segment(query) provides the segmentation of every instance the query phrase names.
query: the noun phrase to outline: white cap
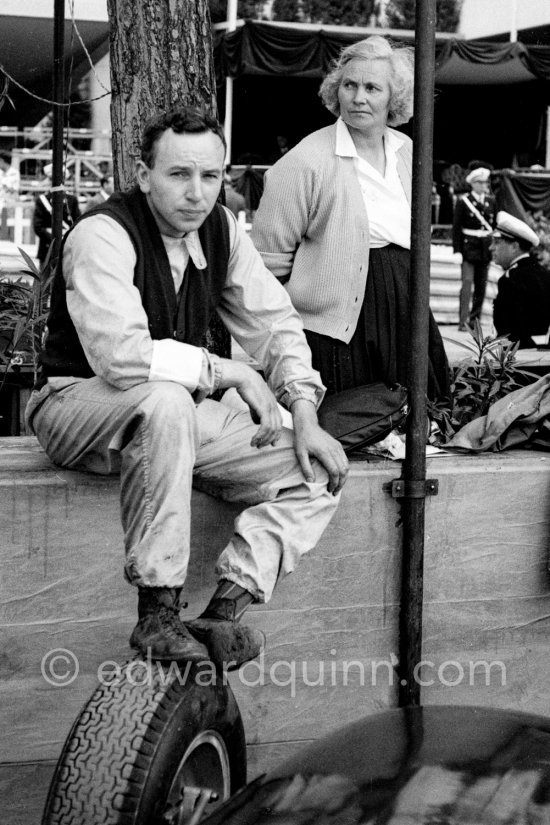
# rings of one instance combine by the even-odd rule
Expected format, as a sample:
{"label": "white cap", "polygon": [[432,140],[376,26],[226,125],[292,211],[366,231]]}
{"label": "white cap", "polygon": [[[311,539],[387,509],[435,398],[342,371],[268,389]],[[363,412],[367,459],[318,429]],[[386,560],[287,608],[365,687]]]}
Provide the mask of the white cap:
{"label": "white cap", "polygon": [[521,220],[504,211],[498,211],[496,221],[496,230],[492,233],[494,237],[501,237],[507,240],[521,240],[526,241],[535,247],[539,245],[540,241],[539,237],[529,225]]}
{"label": "white cap", "polygon": [[475,182],[487,182],[489,179],[491,174],[489,169],[485,167],[478,167],[470,172],[465,179],[468,184],[471,184]]}
{"label": "white cap", "polygon": [[43,168],[43,173],[49,178],[51,178],[53,170],[53,164],[49,163],[50,164],[46,164]]}

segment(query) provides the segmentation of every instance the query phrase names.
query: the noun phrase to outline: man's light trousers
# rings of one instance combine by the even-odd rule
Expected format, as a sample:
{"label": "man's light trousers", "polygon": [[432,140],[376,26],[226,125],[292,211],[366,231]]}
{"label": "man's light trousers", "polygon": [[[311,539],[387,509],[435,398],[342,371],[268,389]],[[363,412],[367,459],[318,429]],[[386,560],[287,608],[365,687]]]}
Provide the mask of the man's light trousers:
{"label": "man's light trousers", "polygon": [[268,601],[278,579],[293,571],[301,556],[316,545],[337,507],[338,497],[327,492],[327,474],[318,462],[313,463],[316,481],[306,483],[293,450],[293,433],[286,428],[275,447],[255,448],[249,444],[257,428],[248,413],[209,399],[196,406],[189,392],[177,383],[163,381],[144,383],[122,392],[97,377],[77,380],[53,391],[51,384],[32,394],[27,413],[31,426],[49,457],[59,466],[103,474],[120,472],[121,510],[126,552],[125,575],[135,585],[178,587],[184,583],[190,554],[190,515],[192,486],[223,499],[249,505],[235,520],[234,533],[218,559],[216,577],[230,579],[250,591],[258,601]]}

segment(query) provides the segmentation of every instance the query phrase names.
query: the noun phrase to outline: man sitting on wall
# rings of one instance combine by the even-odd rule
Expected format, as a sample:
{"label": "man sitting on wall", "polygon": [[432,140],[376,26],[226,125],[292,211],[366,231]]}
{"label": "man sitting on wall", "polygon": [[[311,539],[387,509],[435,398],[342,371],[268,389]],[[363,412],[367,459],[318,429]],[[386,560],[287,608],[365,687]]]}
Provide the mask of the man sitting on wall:
{"label": "man sitting on wall", "polygon": [[[66,237],[54,283],[47,338],[42,356],[42,377],[27,407],[28,421],[51,460],[64,467],[121,475],[121,509],[126,551],[125,576],[138,590],[138,621],[129,643],[153,659],[202,661],[209,655],[216,664],[236,666],[260,653],[264,634],[237,624],[249,604],[270,599],[276,582],[294,569],[302,555],[315,546],[334,513],[349,467],[341,445],[318,426],[316,410],[325,390],[313,368],[300,320],[285,291],[267,269],[232,213],[217,203],[223,181],[224,135],[216,120],[189,107],[156,117],[145,127],[135,189],[113,195],[106,203],[85,214]],[[218,587],[202,616],[184,624],[179,617],[179,599],[189,560],[191,484],[215,496],[249,505],[236,520],[234,533],[217,562]],[[248,364],[214,356],[203,347],[204,338],[214,311],[218,313],[236,340],[263,367],[268,383]],[[210,397],[216,390],[234,387],[249,409],[235,409]],[[277,400],[291,411],[294,430],[283,428]]]}
{"label": "man sitting on wall", "polygon": [[495,329],[499,335],[507,334],[512,341],[519,341],[520,348],[534,347],[535,343],[532,336],[547,335],[550,324],[550,272],[541,265],[530,253],[539,243],[539,237],[529,225],[506,212],[502,211],[497,214],[496,229],[492,234],[491,250],[493,261],[504,269],[504,275],[498,280],[498,292],[494,302],[493,314]]}

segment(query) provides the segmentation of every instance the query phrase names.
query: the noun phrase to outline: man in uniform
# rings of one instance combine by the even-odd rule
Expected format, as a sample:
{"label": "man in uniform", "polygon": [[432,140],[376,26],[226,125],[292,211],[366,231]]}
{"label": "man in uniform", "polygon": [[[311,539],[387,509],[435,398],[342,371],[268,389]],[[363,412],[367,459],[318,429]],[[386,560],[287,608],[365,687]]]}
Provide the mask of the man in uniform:
{"label": "man in uniform", "polygon": [[512,341],[519,341],[520,348],[535,347],[535,342],[532,336],[547,336],[550,325],[550,272],[541,265],[530,253],[539,243],[539,237],[528,224],[504,211],[500,211],[497,216],[496,229],[492,234],[491,251],[494,262],[503,268],[504,273],[498,282],[498,291],[494,302],[493,317],[495,328],[499,335],[508,335]]}
{"label": "man in uniform", "polygon": [[[42,266],[45,262],[52,240],[53,217],[52,206],[52,193],[49,189],[36,197],[33,218],[33,229],[38,239],[37,258]],[[69,193],[63,193],[62,229],[64,233],[71,227],[80,215],[80,209],[77,197]],[[46,179],[47,187],[51,186],[53,164],[46,164],[43,170]]]}
{"label": "man in uniform", "polygon": [[[494,220],[494,200],[489,191],[490,169],[480,166],[469,173],[465,179],[471,188],[471,192],[460,197],[455,206],[453,222],[453,251],[462,255],[461,273],[462,281],[459,303],[459,329],[464,330],[481,316],[487,281],[489,264],[491,257],[489,249]],[[473,297],[471,301],[473,285]]]}
{"label": "man in uniform", "polygon": [[[259,654],[264,635],[237,623],[250,603],[268,601],[277,582],[296,567],[302,555],[315,546],[334,513],[349,466],[341,445],[318,426],[316,410],[325,392],[317,372],[313,370],[302,324],[287,294],[270,272],[231,212],[217,203],[223,181],[225,140],[218,121],[190,107],[157,116],[146,125],[136,169],[137,186],[86,213],[66,236],[54,282],[47,337],[42,355],[42,377],[27,406],[27,420],[52,461],[64,467],[106,474],[121,470],[121,510],[126,550],[125,577],[138,589],[138,621],[130,640],[131,646],[152,659],[201,661],[210,657],[219,666],[236,666]],[[201,616],[184,624],[179,615],[179,601],[190,555],[190,514],[192,485],[227,500],[246,504],[216,565],[218,588]],[[205,335],[214,311],[218,313],[235,339],[262,367],[267,380],[245,362],[217,357],[203,347]],[[234,387],[247,407],[237,410],[208,396]],[[283,427],[278,401],[291,413],[293,430]]]}

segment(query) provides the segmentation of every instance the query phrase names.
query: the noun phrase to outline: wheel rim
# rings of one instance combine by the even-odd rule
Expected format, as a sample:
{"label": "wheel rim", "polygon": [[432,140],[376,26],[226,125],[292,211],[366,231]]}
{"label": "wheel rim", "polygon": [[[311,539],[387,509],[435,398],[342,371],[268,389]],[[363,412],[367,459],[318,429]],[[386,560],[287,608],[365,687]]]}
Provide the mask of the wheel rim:
{"label": "wheel rim", "polygon": [[225,743],[216,731],[208,730],[200,733],[192,741],[186,750],[179,764],[168,792],[165,811],[179,809],[179,822],[184,822],[196,813],[196,807],[200,802],[201,792],[210,791],[215,797],[204,806],[204,816],[208,815],[220,804],[230,796],[231,790],[230,763]]}

